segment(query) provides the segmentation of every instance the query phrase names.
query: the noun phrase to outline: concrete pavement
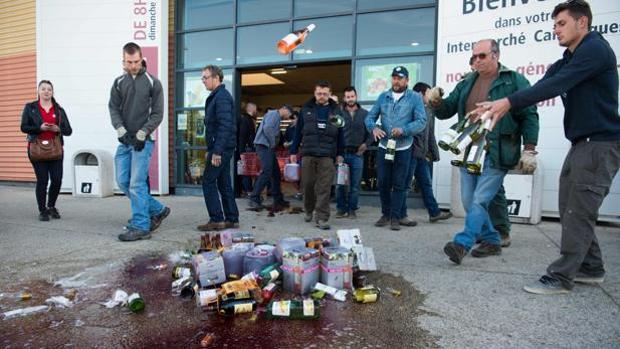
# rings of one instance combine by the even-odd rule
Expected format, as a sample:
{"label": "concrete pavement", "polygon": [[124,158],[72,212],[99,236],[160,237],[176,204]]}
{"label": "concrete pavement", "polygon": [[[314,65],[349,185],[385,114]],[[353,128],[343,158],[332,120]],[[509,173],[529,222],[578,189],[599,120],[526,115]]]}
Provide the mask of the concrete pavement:
{"label": "concrete pavement", "polygon": [[[423,315],[411,318],[436,338],[439,347],[532,348],[550,347],[577,348],[620,348],[620,229],[616,226],[598,226],[597,233],[606,264],[607,274],[605,282],[599,286],[577,285],[571,294],[559,296],[537,296],[522,292],[522,286],[539,278],[549,263],[559,256],[560,226],[558,222],[546,221],[536,226],[513,224],[513,244],[499,256],[482,259],[467,257],[461,266],[453,265],[442,252],[443,246],[463,224],[463,219],[454,219],[430,225],[425,210],[412,210],[409,215],[421,222],[418,226],[396,232],[372,226],[379,215],[379,208],[366,206],[360,209],[357,220],[332,219],[331,236],[340,228],[360,228],[365,245],[373,247],[380,270],[401,276],[427,296],[422,307]],[[167,253],[183,248],[200,236],[194,226],[208,220],[202,197],[162,196],[161,201],[172,208],[172,213],[150,240],[122,244],[116,237],[129,216],[129,201],[123,196],[104,198],[77,198],[62,194],[57,205],[63,219],[44,222],[37,221],[34,188],[0,185],[0,283],[8,285],[35,280],[54,280],[76,274],[86,269],[125,261],[134,256],[155,251]],[[269,218],[266,212],[257,213],[245,210],[245,200],[238,200],[241,216],[241,229],[253,232],[258,240],[274,241],[283,236],[308,236],[325,234],[303,220],[303,214],[278,214]],[[404,349],[410,343],[402,343]]]}

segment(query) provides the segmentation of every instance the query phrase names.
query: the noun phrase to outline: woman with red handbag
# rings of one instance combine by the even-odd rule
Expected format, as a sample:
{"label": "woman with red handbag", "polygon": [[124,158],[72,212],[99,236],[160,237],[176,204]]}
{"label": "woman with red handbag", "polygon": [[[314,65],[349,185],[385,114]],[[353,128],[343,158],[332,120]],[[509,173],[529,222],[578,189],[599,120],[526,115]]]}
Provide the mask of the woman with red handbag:
{"label": "woman with red handbag", "polygon": [[[69,121],[64,110],[56,101],[53,96],[53,84],[47,80],[41,80],[38,85],[38,99],[25,105],[22,115],[21,124],[21,131],[27,134],[28,146],[28,155],[31,162],[37,179],[36,188],[36,197],[39,210],[39,220],[48,222],[52,218],[59,219],[60,215],[55,206],[62,182],[63,166],[63,136],[70,136],[72,131]],[[47,193],[48,181],[50,182],[49,193]]]}

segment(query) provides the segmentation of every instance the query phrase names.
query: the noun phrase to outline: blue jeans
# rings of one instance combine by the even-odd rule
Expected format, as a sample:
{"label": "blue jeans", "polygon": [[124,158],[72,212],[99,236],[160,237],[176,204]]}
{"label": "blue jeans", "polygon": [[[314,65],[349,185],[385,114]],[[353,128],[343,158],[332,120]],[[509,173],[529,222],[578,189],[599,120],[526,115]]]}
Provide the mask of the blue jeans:
{"label": "blue jeans", "polygon": [[356,155],[355,153],[348,153],[344,155],[344,161],[349,167],[350,184],[348,187],[348,194],[347,191],[347,186],[343,185],[337,185],[336,191],[337,211],[340,212],[346,213],[358,210],[358,202],[361,178],[362,178],[363,164],[363,156]]}
{"label": "blue jeans", "polygon": [[454,243],[464,246],[468,250],[470,250],[480,235],[481,241],[500,246],[500,237],[498,232],[493,226],[488,213],[488,207],[491,201],[494,197],[502,184],[507,171],[494,168],[491,166],[489,158],[487,156],[481,175],[476,175],[468,174],[464,168],[461,168],[461,199],[466,213],[464,230],[454,237]]}
{"label": "blue jeans", "polygon": [[[425,159],[412,157],[406,179],[408,184],[407,191],[410,192],[412,188],[412,177],[415,177],[416,183],[420,188],[424,204],[431,218],[434,217],[441,213],[433,193],[432,186],[432,181],[430,173],[430,163]],[[401,218],[407,217],[407,203],[405,199],[403,204]]]}
{"label": "blue jeans", "polygon": [[128,227],[143,231],[150,231],[150,217],[160,213],[164,210],[164,206],[158,201],[151,196],[148,189],[147,180],[150,160],[154,144],[152,141],[146,141],[143,151],[135,151],[133,146],[128,146],[123,144],[119,144],[115,155],[115,162],[116,180],[119,187],[124,194],[129,197],[131,203],[132,217]]}
{"label": "blue jeans", "polygon": [[219,167],[211,165],[212,152],[208,155],[203,176],[202,186],[203,188],[203,194],[205,202],[211,222],[221,222],[225,220],[232,222],[238,222],[239,218],[239,214],[231,184],[231,175],[230,162],[233,155],[233,151],[225,151],[221,156],[221,163]]}
{"label": "blue jeans", "polygon": [[251,200],[252,200],[260,204],[262,200],[261,195],[262,191],[271,183],[270,190],[275,204],[283,201],[283,196],[281,190],[281,181],[280,170],[276,156],[275,151],[263,145],[257,145],[256,149],[259,159],[261,167],[261,172],[258,177],[255,184],[254,189],[251,195]]}
{"label": "blue jeans", "polygon": [[377,173],[378,185],[380,196],[382,216],[394,219],[400,219],[402,215],[401,212],[406,195],[407,186],[406,179],[411,159],[411,147],[405,150],[397,151],[393,161],[386,161],[385,156],[386,150],[382,148],[378,148],[376,161],[377,165]]}

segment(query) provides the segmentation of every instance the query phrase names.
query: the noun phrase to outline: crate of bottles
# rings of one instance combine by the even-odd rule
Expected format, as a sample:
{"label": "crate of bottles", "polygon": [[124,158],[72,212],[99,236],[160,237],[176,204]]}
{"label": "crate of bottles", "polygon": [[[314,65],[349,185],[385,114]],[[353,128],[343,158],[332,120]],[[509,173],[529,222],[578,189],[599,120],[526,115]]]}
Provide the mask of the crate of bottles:
{"label": "crate of bottles", "polygon": [[284,250],[283,255],[283,263],[281,267],[283,271],[283,289],[288,292],[292,292],[298,294],[307,294],[311,292],[314,286],[319,280],[319,251],[317,250],[305,247],[297,247]]}
{"label": "crate of bottles", "polygon": [[352,283],[352,275],[353,255],[350,249],[342,247],[326,247],[321,250],[320,277],[320,282],[337,289],[351,289]]}
{"label": "crate of bottles", "polygon": [[199,282],[201,287],[206,287],[220,284],[226,281],[224,262],[219,253],[210,251],[212,252],[203,252],[195,255],[192,262],[196,278]]}

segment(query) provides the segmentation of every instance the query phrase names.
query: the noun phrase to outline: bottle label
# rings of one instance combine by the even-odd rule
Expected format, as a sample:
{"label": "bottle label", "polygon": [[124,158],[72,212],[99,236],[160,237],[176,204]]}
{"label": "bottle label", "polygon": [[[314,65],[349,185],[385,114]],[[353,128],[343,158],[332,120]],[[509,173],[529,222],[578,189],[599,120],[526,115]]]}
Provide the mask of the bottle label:
{"label": "bottle label", "polygon": [[272,292],[277,286],[274,282],[270,283],[266,286],[263,289],[263,290],[268,292]]}
{"label": "bottle label", "polygon": [[458,134],[455,130],[449,129],[445,132],[444,132],[439,142],[446,143],[444,144],[449,144],[456,138]]}
{"label": "bottle label", "polygon": [[278,302],[274,302],[272,305],[272,315],[275,316],[286,316],[286,317],[290,316],[290,301],[280,301]]}
{"label": "bottle label", "polygon": [[467,159],[467,162],[474,162],[476,157],[477,149],[478,151],[478,146],[476,145],[472,145],[471,149],[470,147],[469,155]]}
{"label": "bottle label", "polygon": [[253,311],[253,307],[252,303],[244,303],[240,304],[235,304],[234,307],[234,314],[249,313]]}
{"label": "bottle label", "polygon": [[315,311],[314,302],[312,299],[307,299],[303,301],[303,312],[304,316],[311,317],[312,317],[315,315]]}
{"label": "bottle label", "polygon": [[281,40],[285,42],[287,46],[292,45],[298,38],[299,37],[295,34],[291,33],[287,35]]}
{"label": "bottle label", "polygon": [[[457,145],[457,149],[461,152],[463,152],[468,145],[471,144],[472,140],[472,138],[468,136],[464,139]],[[470,153],[472,153],[471,150]]]}
{"label": "bottle label", "polygon": [[396,141],[393,139],[389,139],[387,142],[387,146],[386,144],[387,149],[395,149],[396,147]]}
{"label": "bottle label", "polygon": [[278,270],[275,269],[273,270],[269,273],[271,280],[276,280],[279,276],[280,272],[279,274]]}
{"label": "bottle label", "polygon": [[373,294],[365,294],[363,297],[363,303],[367,303],[376,302],[377,298],[377,294],[375,293],[371,293]]}

